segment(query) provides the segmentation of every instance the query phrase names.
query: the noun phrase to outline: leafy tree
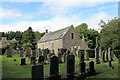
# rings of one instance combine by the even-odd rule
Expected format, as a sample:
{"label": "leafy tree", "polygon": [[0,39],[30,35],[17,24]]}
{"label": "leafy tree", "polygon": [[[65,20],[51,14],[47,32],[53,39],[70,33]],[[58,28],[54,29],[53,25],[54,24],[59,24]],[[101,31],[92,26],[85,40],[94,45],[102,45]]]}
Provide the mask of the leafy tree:
{"label": "leafy tree", "polygon": [[95,47],[96,42],[95,44],[96,37],[99,37],[99,34],[97,30],[92,29],[88,29],[88,25],[86,23],[82,23],[82,24],[77,26],[76,28],[75,26],[76,31],[80,34],[79,35],[81,39],[84,35],[85,39],[86,43],[87,43],[89,48],[94,49]]}
{"label": "leafy tree", "polygon": [[30,43],[34,46],[31,48],[35,49],[36,41],[36,39],[33,31],[31,27],[30,27],[25,31],[23,33],[22,42],[23,44],[28,43]]}
{"label": "leafy tree", "polygon": [[106,49],[109,47],[112,47],[114,49],[120,49],[120,19],[115,18],[111,20],[109,20],[106,24],[105,22],[101,22],[101,25],[100,25],[102,29],[101,30],[100,35],[100,39],[99,44],[100,42],[100,47]]}

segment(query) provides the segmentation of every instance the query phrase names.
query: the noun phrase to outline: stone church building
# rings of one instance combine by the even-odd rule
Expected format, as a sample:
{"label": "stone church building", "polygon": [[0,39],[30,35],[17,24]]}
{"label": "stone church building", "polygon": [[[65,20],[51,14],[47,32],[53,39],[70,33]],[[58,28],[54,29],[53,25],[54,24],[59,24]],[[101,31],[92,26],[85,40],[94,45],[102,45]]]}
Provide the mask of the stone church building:
{"label": "stone church building", "polygon": [[62,48],[70,50],[74,48],[81,49],[87,49],[88,48],[87,44],[86,44],[84,39],[80,39],[79,36],[75,30],[73,26],[73,25],[70,26],[59,30],[52,32],[50,32],[48,33],[47,29],[45,34],[38,42],[38,48],[45,49],[47,48],[51,50],[54,50],[56,54],[58,52],[58,48]]}

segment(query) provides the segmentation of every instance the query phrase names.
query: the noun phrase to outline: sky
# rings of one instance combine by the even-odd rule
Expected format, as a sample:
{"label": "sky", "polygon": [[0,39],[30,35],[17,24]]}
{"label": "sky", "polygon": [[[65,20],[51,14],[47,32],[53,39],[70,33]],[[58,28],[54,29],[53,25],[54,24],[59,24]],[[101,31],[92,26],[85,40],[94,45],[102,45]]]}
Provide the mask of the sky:
{"label": "sky", "polygon": [[33,27],[31,28],[35,31],[44,32],[46,28],[47,29],[50,31],[55,31],[59,29],[67,27],[71,25],[72,25],[75,27],[81,24],[82,23],[86,23],[88,24],[88,28],[94,29],[99,31],[100,30],[100,26],[98,25],[100,22],[100,20],[103,20],[107,22],[109,20],[113,19],[114,17],[118,17],[118,0],[114,0],[114,2],[111,0],[107,1],[109,0],[62,0],[58,1],[48,0],[2,0],[0,4],[1,5],[0,10],[0,32],[15,31],[24,31],[28,29],[28,27]]}

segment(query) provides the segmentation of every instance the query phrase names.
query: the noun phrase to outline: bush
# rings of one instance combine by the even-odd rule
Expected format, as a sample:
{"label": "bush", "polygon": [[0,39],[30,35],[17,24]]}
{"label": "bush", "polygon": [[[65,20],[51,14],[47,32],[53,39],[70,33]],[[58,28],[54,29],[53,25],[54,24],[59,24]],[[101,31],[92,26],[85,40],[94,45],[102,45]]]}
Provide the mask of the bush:
{"label": "bush", "polygon": [[118,58],[118,55],[120,55],[120,50],[114,50],[115,57]]}
{"label": "bush", "polygon": [[95,57],[95,53],[94,49],[90,49],[88,50],[87,50],[90,58],[94,58]]}

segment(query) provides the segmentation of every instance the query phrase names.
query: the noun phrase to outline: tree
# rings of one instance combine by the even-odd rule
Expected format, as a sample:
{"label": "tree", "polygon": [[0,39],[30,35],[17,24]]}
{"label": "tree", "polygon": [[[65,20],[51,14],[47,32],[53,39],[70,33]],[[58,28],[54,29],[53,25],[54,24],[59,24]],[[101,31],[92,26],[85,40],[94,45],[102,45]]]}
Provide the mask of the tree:
{"label": "tree", "polygon": [[88,25],[86,23],[82,23],[82,24],[77,26],[76,28],[75,26],[76,31],[80,34],[79,35],[81,39],[84,35],[85,39],[85,40],[89,48],[94,49],[95,47],[96,42],[95,44],[96,37],[99,37],[99,34],[97,30],[92,29],[88,29]]}
{"label": "tree", "polygon": [[110,47],[112,47],[114,49],[120,49],[120,19],[115,18],[111,20],[110,20],[106,23],[103,24],[103,22],[101,22],[101,25],[100,25],[102,29],[101,28],[100,37],[100,42],[99,40],[100,46],[101,48],[106,49]]}
{"label": "tree", "polygon": [[36,41],[36,39],[33,31],[31,27],[30,27],[25,31],[23,33],[22,41],[23,45],[26,43],[31,43],[33,45],[32,49],[35,49]]}

